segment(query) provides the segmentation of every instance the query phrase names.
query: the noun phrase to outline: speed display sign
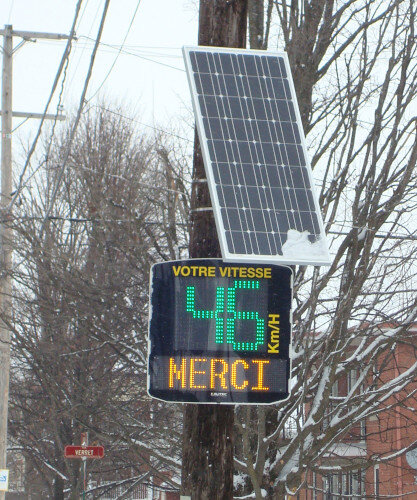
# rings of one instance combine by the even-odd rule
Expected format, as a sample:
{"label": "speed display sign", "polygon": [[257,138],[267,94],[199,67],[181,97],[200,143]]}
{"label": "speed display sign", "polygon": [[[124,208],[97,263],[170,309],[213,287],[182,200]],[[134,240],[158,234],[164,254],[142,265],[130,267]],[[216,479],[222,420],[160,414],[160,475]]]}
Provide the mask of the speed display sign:
{"label": "speed display sign", "polygon": [[292,273],[290,267],[266,265],[248,265],[225,263],[219,259],[193,259],[155,264],[151,272],[148,373],[148,391],[151,396],[167,401],[202,403],[272,403],[288,398],[289,392],[291,319]]}

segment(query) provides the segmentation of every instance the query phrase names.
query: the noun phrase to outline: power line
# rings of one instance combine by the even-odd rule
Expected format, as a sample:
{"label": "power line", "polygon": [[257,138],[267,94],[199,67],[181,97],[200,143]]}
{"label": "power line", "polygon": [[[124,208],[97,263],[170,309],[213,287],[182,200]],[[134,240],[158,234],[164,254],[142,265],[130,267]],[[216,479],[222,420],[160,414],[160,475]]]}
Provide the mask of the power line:
{"label": "power line", "polygon": [[14,132],[29,120],[29,117],[26,118],[18,125],[12,130],[12,134]]}
{"label": "power line", "polygon": [[101,109],[110,113],[138,124],[154,130],[171,136],[190,143],[193,143],[193,140],[186,138],[174,133],[168,131],[164,129],[147,124],[127,116],[120,113],[107,108],[101,105],[91,105],[87,111],[92,108],[96,108]]}
{"label": "power line", "polygon": [[19,177],[19,181],[16,190],[10,203],[10,208],[13,206],[20,193],[23,183],[23,179],[37,144],[39,137],[40,137],[46,114],[53,97],[66,62],[69,57],[71,50],[72,42],[75,37],[75,28],[83,0],[78,0],[76,7],[72,25],[65,49],[56,74],[49,97],[45,106],[43,116],[40,122],[37,133],[33,141],[24,165]]}
{"label": "power line", "polygon": [[[87,223],[91,222],[108,223],[130,223],[140,221],[144,223],[142,224],[157,226],[157,225],[164,226],[164,222],[158,221],[149,221],[143,220],[140,216],[136,217],[127,218],[121,219],[106,219],[98,217],[69,217],[54,215],[49,215],[47,220],[54,221],[58,221],[76,223]],[[10,223],[11,220],[18,221],[44,221],[45,216],[23,216],[17,216],[9,217],[6,219],[0,219],[0,223],[6,222]],[[189,225],[186,223],[177,222],[176,224],[177,226],[186,227]]]}
{"label": "power line", "polygon": [[[373,237],[381,239],[392,239],[396,240],[413,241],[417,241],[417,235],[395,235],[386,233],[386,234],[377,233],[373,235]],[[347,236],[351,234],[350,232],[341,232],[328,230],[326,234],[330,234],[342,236]],[[375,231],[371,229],[370,229],[366,229],[366,231]]]}
{"label": "power line", "polygon": [[[158,191],[164,191],[170,193],[182,195],[186,194],[182,191],[177,190],[170,188],[168,188],[147,183],[139,181],[135,182],[140,186],[150,189]],[[102,174],[115,179],[119,179],[129,183],[129,179],[120,175],[103,172]],[[77,165],[76,168],[89,172],[96,173],[96,169],[86,167]]]}
{"label": "power line", "polygon": [[[170,65],[166,63],[163,63],[147,57],[139,55],[123,49],[119,51],[124,54],[129,55],[161,65],[175,70],[180,71],[185,73],[185,69]],[[115,49],[116,48],[114,45],[108,44],[103,42],[101,45]],[[84,39],[91,40],[91,38],[86,36],[80,36],[79,39]]]}
{"label": "power line", "polygon": [[[179,135],[162,128],[154,126],[147,124],[118,112],[112,110],[101,105],[94,104],[89,106],[90,107],[82,112],[87,113],[90,109],[94,108],[101,109],[105,111],[140,125],[162,133],[189,143],[189,144],[193,144],[193,140]],[[30,180],[35,176],[37,171],[41,168],[44,163],[43,161],[26,180],[24,184],[21,184],[18,191],[20,191],[27,186]],[[174,192],[177,193],[184,194],[178,191],[166,188],[158,188],[155,186],[148,185],[144,183],[139,183],[146,187]],[[25,123],[29,119],[27,118],[18,125],[13,131],[16,130]],[[77,168],[88,170],[92,170],[85,167],[77,166]],[[111,174],[106,173],[105,175],[116,177],[121,177],[119,176],[114,176]],[[12,194],[16,195],[17,191]]]}
{"label": "power line", "polygon": [[[47,215],[48,220],[59,220],[69,222],[78,222],[82,223],[91,222],[112,222],[116,223],[123,222],[132,222],[137,221],[141,217],[136,217],[121,219],[109,219],[86,217],[69,217],[54,215]],[[393,235],[375,234],[376,238],[401,240],[408,241],[417,241],[417,236],[407,235]],[[46,216],[25,216],[13,216],[3,220],[0,217],[0,222],[9,222],[12,220],[43,220]],[[158,187],[144,184],[144,186],[152,189],[156,189],[175,193],[184,194],[183,192],[161,187]],[[346,236],[349,233],[345,233],[333,231],[328,231],[328,234],[342,235]],[[146,224],[153,224],[157,225],[159,224],[163,225],[163,222],[158,222],[142,221]],[[184,223],[177,223],[178,226],[187,225]]]}
{"label": "power line", "polygon": [[[87,113],[90,109],[95,108],[105,111],[140,125],[154,130],[187,142],[191,144],[194,142],[190,139],[168,131],[164,129],[153,126],[139,121],[135,119],[118,112],[112,110],[105,107],[101,105],[90,105],[90,107],[82,112]],[[144,187],[157,190],[170,192],[178,194],[185,194],[181,191],[178,191],[173,189],[156,186],[141,182],[138,182],[138,184]],[[44,163],[43,161],[26,180],[24,184],[20,187],[22,189],[27,186],[30,180],[35,176],[37,172],[42,166]],[[119,175],[116,175],[105,172],[104,175],[114,178],[119,178],[123,180],[128,181],[129,180]],[[92,172],[95,170],[84,167],[77,165],[77,168]],[[28,120],[26,119],[13,130],[16,130]]]}
{"label": "power line", "polygon": [[123,48],[127,38],[129,34],[133,24],[140,5],[142,0],[138,0],[136,7],[125,35],[121,45],[117,54],[113,62],[106,75],[99,86],[96,90],[89,98],[87,102],[94,98],[103,86],[113,69]]}
{"label": "power line", "polygon": [[102,34],[106,17],[110,2],[110,0],[106,0],[103,10],[95,45],[91,56],[90,63],[84,85],[76,117],[72,127],[67,147],[67,151],[60,169],[53,193],[50,201],[47,207],[44,220],[41,227],[41,236],[42,234],[48,217],[54,205],[58,191],[65,169],[70,153],[76,130],[81,117],[82,111],[85,104],[85,98],[89,82],[91,77],[95,59]]}
{"label": "power line", "polygon": [[[76,63],[72,76],[68,84],[65,94],[64,99],[66,98],[67,93],[67,89],[72,87],[72,83],[78,74],[78,69],[82,59],[86,47],[85,45],[81,47],[81,52]],[[94,24],[97,18],[99,11],[100,5],[98,2],[97,6],[97,10],[92,18],[92,22],[88,34],[89,35],[91,34]],[[89,0],[86,0],[83,10],[80,15],[79,25],[81,25],[82,20],[87,10]],[[76,43],[74,49],[74,57],[80,44]]]}
{"label": "power line", "polygon": [[[60,109],[63,96],[68,67],[69,65],[69,57],[67,57],[64,66],[64,72],[61,84],[61,87],[60,92],[58,98],[57,109],[57,113]],[[52,129],[50,135],[50,139],[47,146],[46,151],[45,157],[48,158],[49,156],[52,145],[53,140],[55,133],[55,131],[57,120],[54,120],[52,127]]]}
{"label": "power line", "polygon": [[10,24],[11,15],[13,10],[14,4],[14,0],[10,0],[10,6],[8,16],[8,20],[7,24]]}
{"label": "power line", "polygon": [[[122,51],[128,51],[128,54],[132,54],[137,53],[152,56],[164,58],[182,59],[181,51],[181,47],[177,47],[136,45],[132,45],[124,44]],[[113,53],[114,51],[118,51],[122,46],[120,44],[101,42],[99,50],[101,52]],[[79,35],[77,42],[77,46],[84,49],[92,46],[91,42],[93,39],[87,35]],[[176,54],[158,51],[174,51],[178,53]],[[85,42],[81,43],[84,38]]]}

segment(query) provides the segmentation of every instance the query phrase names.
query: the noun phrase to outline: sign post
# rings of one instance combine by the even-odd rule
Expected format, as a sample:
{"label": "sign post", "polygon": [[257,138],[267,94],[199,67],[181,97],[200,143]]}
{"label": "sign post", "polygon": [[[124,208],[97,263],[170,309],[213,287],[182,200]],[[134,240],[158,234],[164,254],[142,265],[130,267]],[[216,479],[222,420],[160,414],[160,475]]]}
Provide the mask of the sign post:
{"label": "sign post", "polygon": [[64,457],[67,458],[74,459],[72,458],[82,459],[83,463],[83,494],[82,496],[83,500],[86,498],[86,493],[87,481],[86,477],[87,477],[86,471],[87,459],[100,459],[104,457],[104,446],[88,446],[88,433],[81,433],[81,446],[73,445],[69,445],[65,446],[64,453]]}
{"label": "sign post", "polygon": [[165,401],[197,403],[246,404],[267,404],[286,399],[289,395],[292,280],[292,268],[282,266],[226,263],[219,259],[192,259],[155,264],[151,271],[151,282],[148,371],[148,391],[151,396]]}
{"label": "sign post", "polygon": [[[86,470],[87,460],[85,456],[84,455],[82,459],[83,463],[83,500],[85,500],[86,492],[86,478],[87,472]],[[88,434],[87,432],[83,432],[82,434],[81,432],[81,445],[85,448],[88,444]]]}

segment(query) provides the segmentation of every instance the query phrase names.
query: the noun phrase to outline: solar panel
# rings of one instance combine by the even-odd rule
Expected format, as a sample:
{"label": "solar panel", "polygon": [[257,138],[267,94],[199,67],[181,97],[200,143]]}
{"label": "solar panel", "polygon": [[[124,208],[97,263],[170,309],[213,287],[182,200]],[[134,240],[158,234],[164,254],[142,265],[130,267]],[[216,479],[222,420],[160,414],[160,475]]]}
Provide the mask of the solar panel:
{"label": "solar panel", "polygon": [[287,57],[285,53],[206,47],[184,47],[184,55],[202,151],[223,258],[227,261],[239,261],[259,263],[328,265],[330,261],[321,215],[313,187],[311,168],[308,162],[301,121]]}

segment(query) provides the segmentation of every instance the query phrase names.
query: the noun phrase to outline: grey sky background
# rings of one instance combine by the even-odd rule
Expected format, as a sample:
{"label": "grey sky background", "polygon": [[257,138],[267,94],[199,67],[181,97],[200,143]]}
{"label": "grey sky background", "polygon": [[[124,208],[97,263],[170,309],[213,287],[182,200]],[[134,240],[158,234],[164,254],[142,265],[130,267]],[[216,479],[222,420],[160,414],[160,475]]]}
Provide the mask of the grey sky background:
{"label": "grey sky background", "polygon": [[[190,97],[181,51],[182,45],[193,45],[197,44],[198,14],[197,4],[192,0],[113,0],[110,5],[100,47],[87,94],[88,105],[94,105],[104,100],[110,103],[121,103],[138,121],[150,125],[162,126],[181,116],[189,115]],[[35,43],[27,42],[13,56],[13,111],[43,112],[65,45],[65,41],[39,40]],[[69,33],[75,10],[76,0],[1,0],[0,5],[0,26],[12,24],[14,30]],[[79,101],[104,4],[104,0],[84,0],[77,35],[78,39],[73,46],[63,92],[64,113],[74,110]],[[29,139],[38,124],[37,120],[29,120],[16,130],[13,137],[15,148]],[[49,111],[56,112],[58,91]],[[14,128],[20,125],[23,120],[14,118]],[[137,7],[137,12],[130,31],[129,26]],[[116,59],[114,66],[104,83],[105,78]],[[14,47],[21,39],[14,37]],[[129,30],[121,52],[120,49]]]}

